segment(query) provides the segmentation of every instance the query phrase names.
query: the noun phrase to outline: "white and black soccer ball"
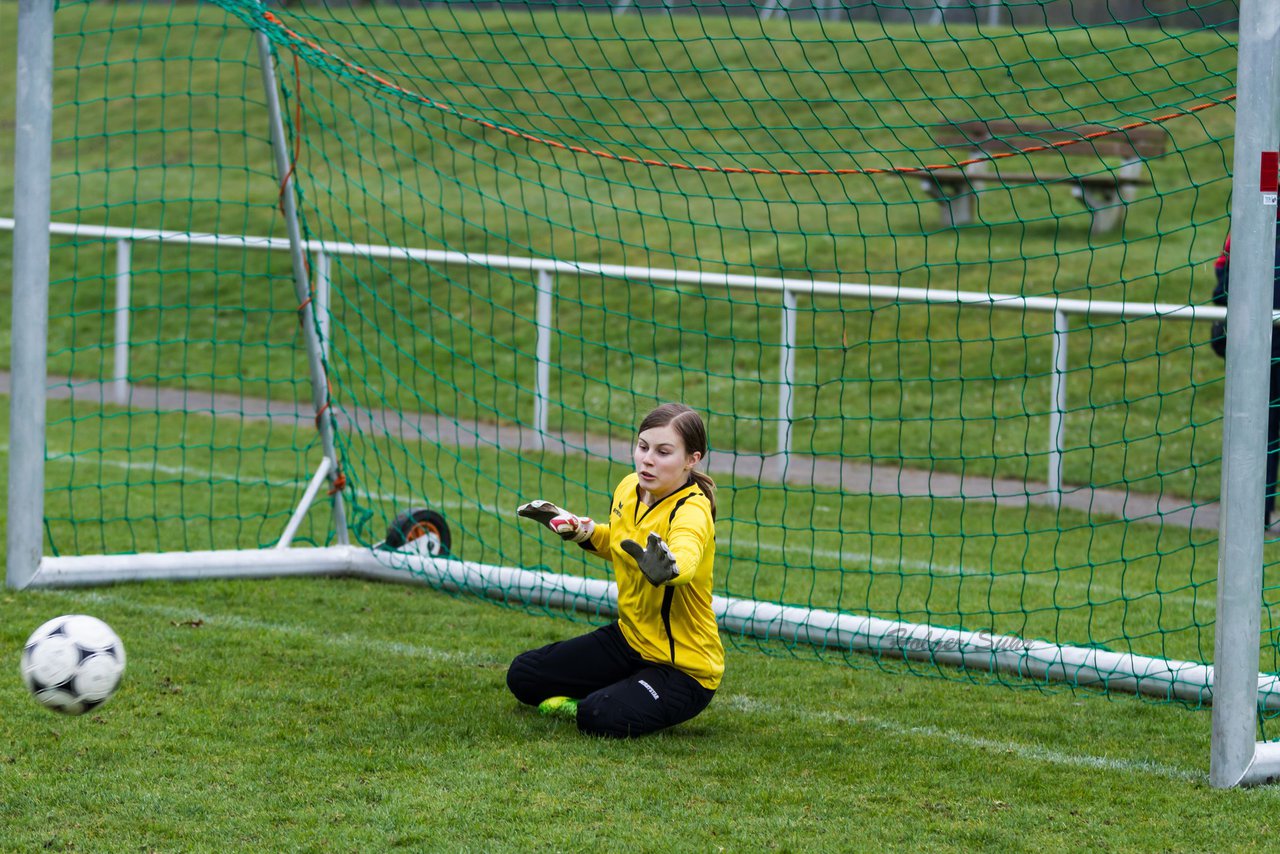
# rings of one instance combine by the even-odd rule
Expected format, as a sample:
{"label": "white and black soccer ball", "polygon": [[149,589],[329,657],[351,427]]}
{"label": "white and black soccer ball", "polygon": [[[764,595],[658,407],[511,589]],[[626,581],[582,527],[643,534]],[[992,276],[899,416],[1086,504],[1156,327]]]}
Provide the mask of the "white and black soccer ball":
{"label": "white and black soccer ball", "polygon": [[35,630],[26,643],[21,658],[21,672],[24,683],[38,702],[53,710],[72,715],[78,715],[98,707],[113,695],[125,670],[125,651],[121,640],[107,624],[96,618],[84,615],[64,615],[48,621]]}

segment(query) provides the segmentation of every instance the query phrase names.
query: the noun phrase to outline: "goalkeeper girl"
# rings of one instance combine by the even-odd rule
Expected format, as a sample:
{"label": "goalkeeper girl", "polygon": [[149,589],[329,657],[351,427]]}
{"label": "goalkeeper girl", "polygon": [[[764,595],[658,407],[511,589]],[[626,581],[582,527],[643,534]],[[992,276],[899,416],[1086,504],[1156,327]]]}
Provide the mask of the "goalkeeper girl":
{"label": "goalkeeper girl", "polygon": [[618,621],[588,634],[523,653],[512,662],[506,678],[510,690],[521,703],[539,706],[544,713],[573,716],[582,732],[613,737],[638,736],[678,724],[697,715],[709,704],[724,672],[724,653],[712,607],[712,576],[714,557],[715,484],[695,467],[707,454],[706,428],[698,412],[681,404],[667,403],[651,411],[640,424],[634,448],[635,472],[624,477],[615,490],[606,522],[593,522],[540,499],[520,506],[517,513],[545,525],[558,535],[611,562],[618,593]]}

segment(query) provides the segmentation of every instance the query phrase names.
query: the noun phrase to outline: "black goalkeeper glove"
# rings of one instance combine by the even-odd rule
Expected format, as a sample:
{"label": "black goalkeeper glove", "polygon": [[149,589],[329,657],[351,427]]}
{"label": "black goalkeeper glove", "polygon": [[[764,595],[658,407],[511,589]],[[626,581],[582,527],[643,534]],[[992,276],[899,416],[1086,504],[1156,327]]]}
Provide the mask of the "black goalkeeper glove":
{"label": "black goalkeeper glove", "polygon": [[661,586],[679,575],[677,564],[667,545],[657,533],[650,533],[646,547],[642,548],[639,543],[632,540],[625,540],[620,544],[622,549],[636,561],[638,567],[652,585]]}

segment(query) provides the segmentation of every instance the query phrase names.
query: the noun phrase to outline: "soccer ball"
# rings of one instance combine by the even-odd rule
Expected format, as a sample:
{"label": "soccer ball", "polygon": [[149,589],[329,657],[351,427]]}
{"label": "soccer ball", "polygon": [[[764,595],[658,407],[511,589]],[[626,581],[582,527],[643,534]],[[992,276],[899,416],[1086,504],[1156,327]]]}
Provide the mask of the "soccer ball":
{"label": "soccer ball", "polygon": [[96,618],[84,615],[64,615],[45,622],[29,637],[21,657],[21,670],[23,681],[37,701],[49,708],[70,715],[79,715],[99,706],[113,695],[125,670],[125,651],[121,640],[107,624]]}

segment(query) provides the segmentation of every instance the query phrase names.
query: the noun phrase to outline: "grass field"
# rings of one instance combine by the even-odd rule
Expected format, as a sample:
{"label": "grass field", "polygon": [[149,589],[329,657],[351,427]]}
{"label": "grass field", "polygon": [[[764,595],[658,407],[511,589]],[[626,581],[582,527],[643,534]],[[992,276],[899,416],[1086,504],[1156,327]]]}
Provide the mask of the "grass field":
{"label": "grass field", "polygon": [[[6,817],[3,850],[329,850],[594,849],[668,850],[1207,851],[1256,850],[1275,828],[1276,790],[1214,791],[1206,783],[1209,716],[1138,701],[999,689],[729,651],[727,681],[705,714],[674,731],[632,743],[599,742],[519,707],[505,691],[504,667],[521,649],[565,637],[582,627],[412,588],[350,581],[294,580],[253,583],[144,584],[85,591],[4,593],[0,638],[15,670],[0,685],[0,804]],[[16,675],[17,650],[28,632],[50,615],[86,611],[108,620],[128,645],[129,671],[117,698],[83,719],[57,718],[27,698]]]}
{"label": "grass field", "polygon": [[[1206,785],[1210,717],[1202,710],[814,648],[729,637],[728,678],[709,711],[686,726],[633,744],[594,741],[518,707],[504,689],[504,667],[521,650],[587,629],[586,617],[495,606],[409,586],[318,579],[123,585],[93,590],[0,592],[0,645],[16,654],[27,634],[51,615],[82,610],[111,622],[129,649],[130,669],[118,698],[83,719],[56,718],[27,699],[15,672],[0,684],[0,848],[7,850],[590,850],[1247,850],[1268,837],[1275,791],[1213,792]],[[283,62],[285,85],[305,132],[298,165],[308,233],[332,239],[1070,297],[1204,302],[1225,223],[1232,108],[1220,106],[1168,124],[1175,152],[1150,164],[1153,183],[1132,205],[1124,232],[1097,240],[1064,193],[984,194],[977,228],[939,229],[936,206],[900,177],[802,181],[630,168],[507,139],[373,87]],[[700,18],[458,9],[409,10],[370,37],[367,8],[294,18],[362,62],[393,66],[400,81],[500,122],[676,160],[878,166],[934,159],[923,125],[961,111],[1051,115],[1065,121],[1143,117],[1230,93],[1235,49],[1225,34],[1110,28],[1032,33]],[[1199,661],[1212,659],[1217,541],[1213,533],[1030,505],[860,494],[729,475],[721,479],[716,593]],[[140,243],[134,246],[131,381],[184,396],[169,410],[50,400],[46,547],[55,555],[273,545],[319,458],[287,257]],[[466,436],[437,442],[412,432],[415,416],[473,419],[483,428],[529,426],[533,409],[534,293],[528,276],[338,258],[330,367],[337,409],[397,412],[411,428],[339,435],[355,537],[372,544],[405,506],[428,503],[448,516],[459,557],[601,578],[605,570],[513,518],[517,503],[540,495],[583,510],[601,506],[625,465]],[[253,44],[220,5],[63,3],[59,15],[54,218],[139,227],[280,235]],[[1047,460],[1049,317],[815,298],[798,311],[796,450],[892,466],[1040,480]],[[627,436],[640,409],[674,391],[709,414],[715,455],[773,451],[781,315],[777,296],[558,276],[552,429]],[[1075,320],[1067,416],[1067,481],[1210,500],[1217,491],[1222,368],[1197,325]],[[60,239],[54,251],[49,367],[86,393],[110,374],[112,245]],[[246,416],[207,395],[209,390],[297,405],[304,414]],[[0,65],[0,139],[11,144],[13,68]],[[309,513],[300,545],[332,541],[325,506]],[[0,313],[8,314],[12,240],[0,233]],[[1280,668],[1268,609],[1262,666]],[[7,461],[8,401],[0,397],[0,460]],[[0,0],[0,30],[15,18],[13,0]],[[11,198],[12,173],[0,167],[0,200]],[[9,367],[8,328],[0,332],[0,370]],[[782,128],[777,109],[812,111]],[[1268,566],[1268,607],[1280,590]],[[653,55],[627,54],[645,36]]]}
{"label": "grass field", "polygon": [[[1209,716],[1182,708],[1034,686],[1008,677],[996,688],[981,674],[931,671],[947,679],[907,677],[904,667],[853,656],[854,668],[809,660],[815,653],[730,639],[728,680],[710,710],[685,727],[632,745],[593,741],[518,707],[504,690],[503,669],[517,651],[587,629],[587,625],[413,588],[356,581],[316,580],[125,585],[95,590],[0,593],[0,634],[14,661],[27,632],[54,613],[85,611],[109,620],[129,645],[130,669],[120,695],[85,719],[58,718],[27,699],[16,676],[0,683],[5,773],[0,779],[5,814],[29,817],[0,838],[5,850],[342,849],[585,848],[839,850],[1230,850],[1241,832],[1266,833],[1272,792],[1212,792],[1205,783]],[[74,434],[55,426],[51,436],[50,478],[90,487],[49,496],[120,512],[130,470],[166,474],[129,488],[133,500],[166,508],[209,506],[211,519],[172,514],[150,531],[122,522],[86,526],[91,540],[77,540],[75,524],[56,521],[50,535],[67,550],[114,549],[187,535],[186,547],[270,543],[300,485],[289,485],[293,454],[262,454],[259,466],[208,484],[209,450],[168,449],[152,456],[75,452]],[[468,557],[582,572],[576,554],[518,526],[500,509],[553,475],[543,466],[518,467],[499,459],[461,488],[478,492],[476,503],[445,508],[462,535],[457,548]],[[910,597],[903,585],[934,586],[940,615],[948,595],[1012,584],[1040,616],[1076,582],[1068,571],[1042,586],[1036,576],[960,574],[945,593],[943,548],[963,563],[980,547],[976,538],[921,536],[857,594],[884,608]],[[778,558],[762,562],[756,552],[775,544],[768,531],[744,531],[727,529],[720,588],[750,565],[758,586],[728,592],[788,595]],[[1133,635],[1146,598],[1125,605],[1116,582],[1085,568],[1083,599],[1099,603],[1094,623]],[[1175,588],[1172,560],[1140,583],[1137,565],[1122,584]],[[226,428],[249,448],[261,443],[270,428],[252,424]],[[1184,584],[1185,601],[1171,591],[1162,620],[1171,625],[1177,601],[1213,605]],[[170,415],[205,430],[217,446],[223,419]],[[584,482],[607,482],[617,471],[597,463],[571,475]],[[725,499],[769,505],[778,498],[726,486]],[[815,589],[809,601],[857,608],[861,603]],[[54,401],[50,421],[65,424],[68,405]],[[221,491],[239,493],[238,513],[227,512]],[[251,511],[267,516],[259,528],[244,528]],[[1067,609],[1057,619],[1088,619],[1088,611]],[[874,598],[876,578],[898,592]],[[213,470],[230,458],[213,454]]]}

